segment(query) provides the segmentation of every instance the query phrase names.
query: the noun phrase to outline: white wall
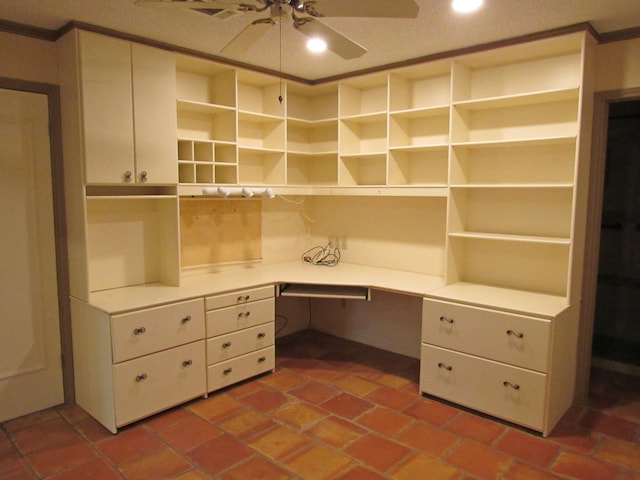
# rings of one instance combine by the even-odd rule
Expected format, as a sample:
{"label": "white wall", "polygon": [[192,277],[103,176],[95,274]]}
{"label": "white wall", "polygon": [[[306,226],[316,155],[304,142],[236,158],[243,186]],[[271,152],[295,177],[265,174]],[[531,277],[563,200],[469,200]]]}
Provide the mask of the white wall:
{"label": "white wall", "polygon": [[46,83],[58,84],[57,52],[55,43],[7,33],[0,31],[0,76],[23,80]]}
{"label": "white wall", "polygon": [[640,38],[630,40],[603,44],[598,46],[597,51],[596,91],[602,91],[617,90],[640,87]]}

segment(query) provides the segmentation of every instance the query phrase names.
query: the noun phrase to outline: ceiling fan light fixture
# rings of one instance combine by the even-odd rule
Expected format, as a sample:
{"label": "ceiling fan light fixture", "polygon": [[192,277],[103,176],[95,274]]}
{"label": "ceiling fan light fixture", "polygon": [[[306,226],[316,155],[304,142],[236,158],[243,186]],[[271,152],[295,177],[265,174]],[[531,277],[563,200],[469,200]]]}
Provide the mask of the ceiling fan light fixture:
{"label": "ceiling fan light fixture", "polygon": [[456,12],[463,13],[467,13],[472,12],[480,8],[483,4],[483,0],[452,0],[452,7]]}
{"label": "ceiling fan light fixture", "polygon": [[308,50],[314,53],[320,53],[324,52],[327,48],[327,43],[323,39],[316,37],[308,39],[306,46]]}

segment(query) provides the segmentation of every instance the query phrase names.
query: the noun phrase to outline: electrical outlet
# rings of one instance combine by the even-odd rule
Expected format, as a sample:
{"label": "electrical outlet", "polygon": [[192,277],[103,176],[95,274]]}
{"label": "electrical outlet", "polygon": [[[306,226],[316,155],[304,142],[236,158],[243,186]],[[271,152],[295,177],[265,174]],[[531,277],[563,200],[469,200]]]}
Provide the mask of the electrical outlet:
{"label": "electrical outlet", "polygon": [[342,236],[338,238],[339,244],[339,248],[342,250],[346,250],[347,248],[347,236]]}

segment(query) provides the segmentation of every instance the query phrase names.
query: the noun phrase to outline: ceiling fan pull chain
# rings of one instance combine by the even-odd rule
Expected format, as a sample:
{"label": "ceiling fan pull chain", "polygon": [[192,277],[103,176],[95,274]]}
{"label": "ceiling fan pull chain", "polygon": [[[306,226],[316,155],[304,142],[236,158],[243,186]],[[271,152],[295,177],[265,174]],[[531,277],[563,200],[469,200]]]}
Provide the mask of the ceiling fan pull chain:
{"label": "ceiling fan pull chain", "polygon": [[283,101],[282,90],[282,16],[281,14],[279,25],[279,75],[279,93],[278,100],[281,105]]}

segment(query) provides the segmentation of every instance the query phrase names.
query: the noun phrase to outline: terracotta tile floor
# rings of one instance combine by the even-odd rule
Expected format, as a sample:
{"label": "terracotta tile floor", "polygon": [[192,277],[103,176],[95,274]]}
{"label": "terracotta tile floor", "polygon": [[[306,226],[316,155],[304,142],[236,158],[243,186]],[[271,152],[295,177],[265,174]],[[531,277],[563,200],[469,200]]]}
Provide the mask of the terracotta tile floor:
{"label": "terracotta tile floor", "polygon": [[276,373],[262,376],[123,428],[114,436],[76,406],[62,406],[3,423],[0,430],[0,479],[166,479],[197,480],[213,478],[227,480],[257,479],[262,480],[309,479],[372,480],[386,478],[399,480],[478,479],[532,479],[640,480],[640,380],[594,369],[589,406],[572,406],[549,438],[419,395],[418,388],[419,361],[307,330],[278,346]]}

